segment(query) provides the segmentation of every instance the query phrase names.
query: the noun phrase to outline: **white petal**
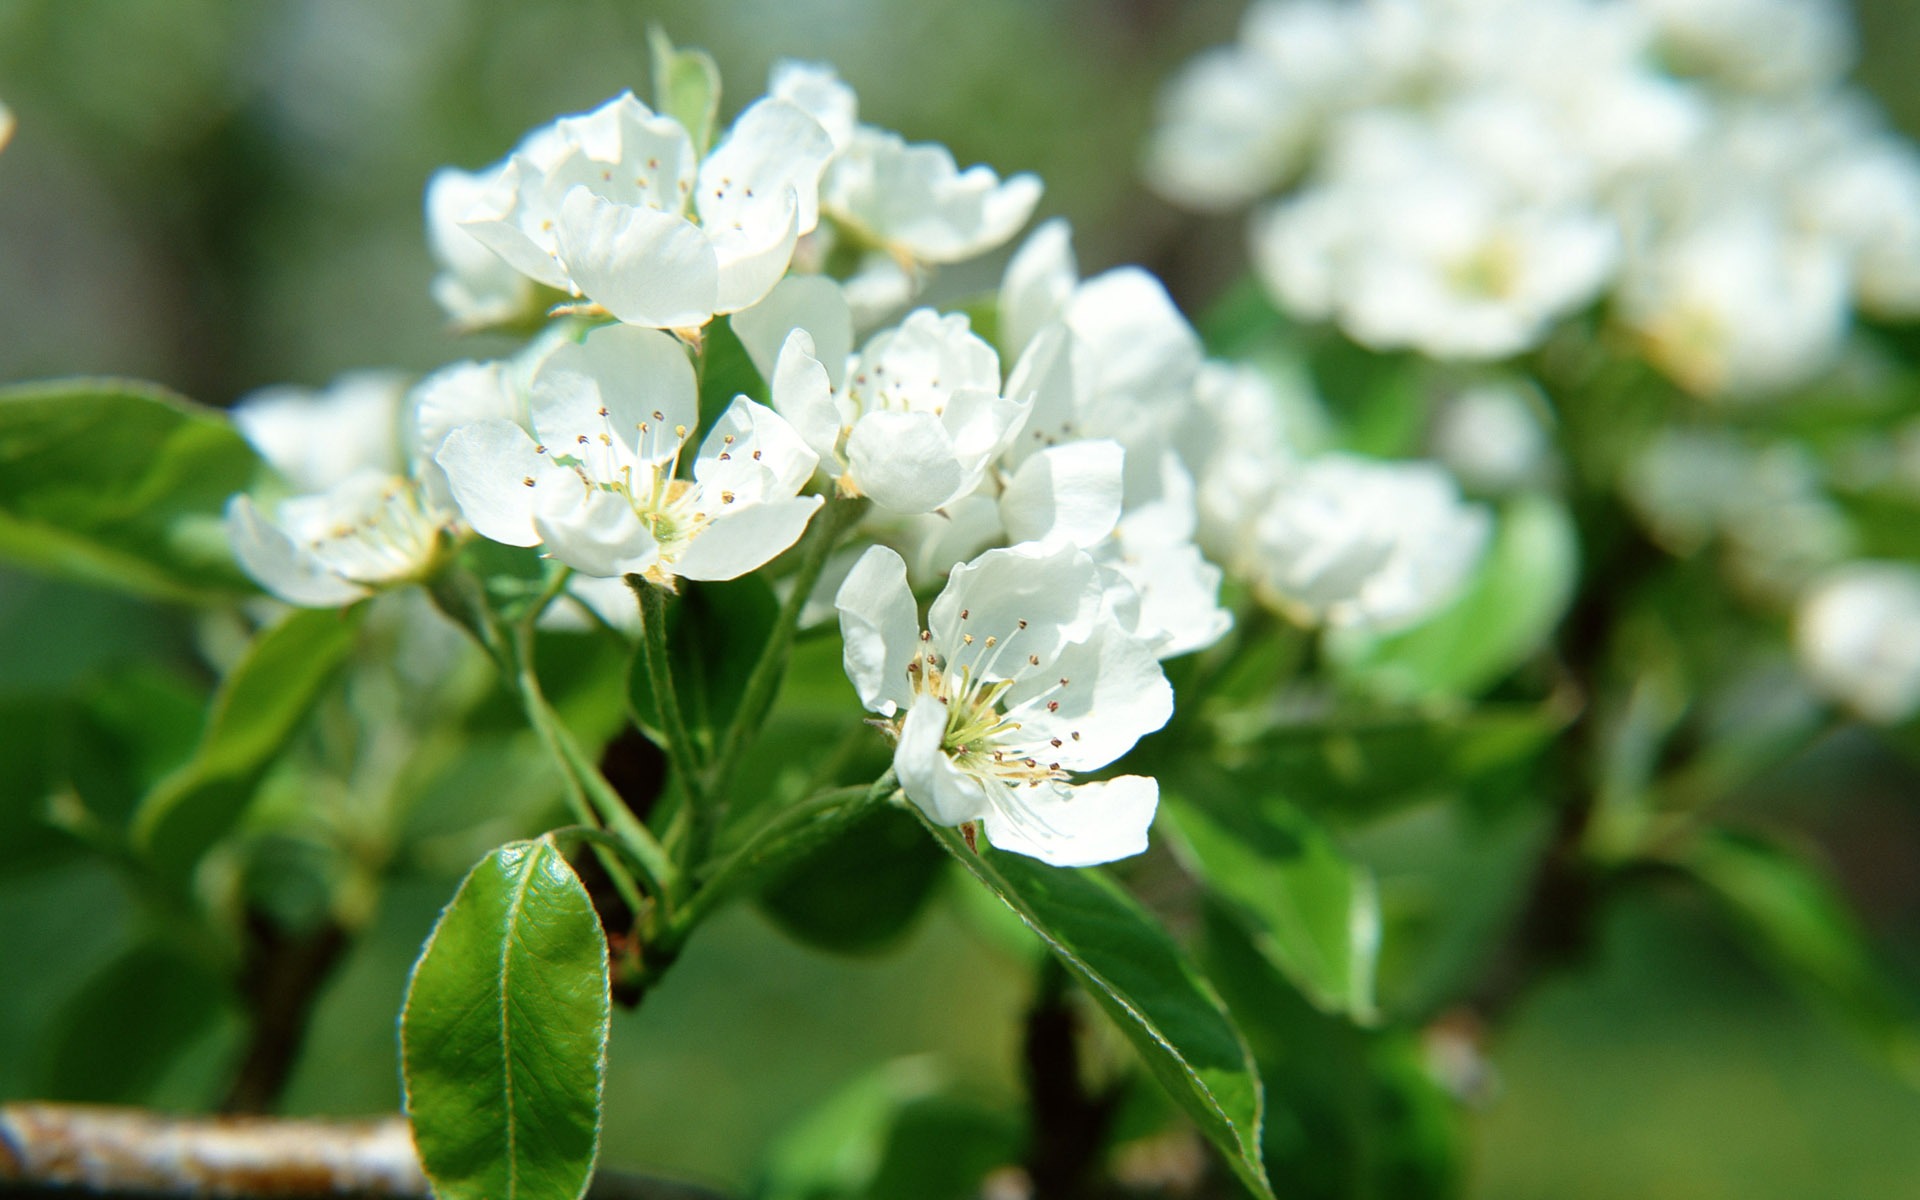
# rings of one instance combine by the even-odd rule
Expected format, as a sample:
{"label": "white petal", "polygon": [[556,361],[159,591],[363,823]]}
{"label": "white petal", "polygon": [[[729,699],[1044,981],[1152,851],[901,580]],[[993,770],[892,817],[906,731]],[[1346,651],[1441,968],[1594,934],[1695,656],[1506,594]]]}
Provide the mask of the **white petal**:
{"label": "white petal", "polygon": [[870,412],[854,424],[846,443],[848,474],[860,491],[882,507],[900,513],[930,512],[967,490],[967,480],[950,437],[939,418],[928,412]]}
{"label": "white petal", "polygon": [[992,810],[984,780],[956,769],[943,748],[948,709],[944,703],[929,694],[915,699],[903,723],[894,758],[895,771],[908,798],[938,825],[951,826],[987,816]]}
{"label": "white petal", "polygon": [[828,134],[837,150],[851,142],[857,122],[857,98],[852,88],[842,82],[830,66],[783,59],[775,63],[770,74],[768,90],[769,96],[794,104],[812,116]]}
{"label": "white petal", "polygon": [[777,207],[757,209],[732,224],[705,226],[718,266],[715,312],[732,313],[762,301],[788,269],[798,237],[798,200],[790,187]]}
{"label": "white petal", "polygon": [[1005,697],[1005,714],[1022,725],[1021,736],[1032,738],[1041,747],[1030,751],[1078,772],[1105,766],[1130,750],[1140,737],[1162,727],[1173,712],[1173,693],[1151,648],[1110,621],[1102,621],[1088,639],[1065,645],[1044,672],[1034,672],[1016,682]]}
{"label": "white petal", "polygon": [[946,586],[929,610],[928,629],[949,670],[971,664],[976,678],[1013,678],[1046,671],[1066,641],[1083,639],[1091,632],[1100,597],[1096,567],[1084,552],[1070,546],[1055,550],[1027,545],[987,551],[971,562],[955,567]]}
{"label": "white petal", "polygon": [[752,104],[736,120],[726,138],[701,165],[694,199],[703,225],[711,232],[737,223],[749,226],[771,224],[770,206],[779,206],[789,188],[794,195],[796,231],[809,233],[819,221],[818,187],[821,174],[835,150],[828,132],[802,108],[771,96]]}
{"label": "white petal", "polygon": [[843,636],[845,669],[866,708],[887,717],[912,701],[913,693],[907,668],[920,647],[917,612],[900,555],[883,546],[872,546],[856,562],[835,596]]}
{"label": "white petal", "polygon": [[614,577],[643,571],[658,561],[658,543],[623,495],[597,488],[584,488],[571,495],[558,491],[545,492],[532,520],[549,555],[587,575]]}
{"label": "white petal", "polygon": [[[810,496],[752,504],[736,504],[734,512],[723,509],[671,564],[673,573],[695,580],[731,580],[761,567],[797,542],[814,512],[825,502],[821,496]],[[709,503],[718,496],[706,495]]]}
{"label": "white petal", "polygon": [[416,384],[408,396],[413,412],[414,438],[420,453],[430,456],[438,451],[449,432],[462,425],[485,420],[525,421],[528,417],[526,397],[516,385],[507,364],[496,362],[481,363],[469,361],[443,367]]}
{"label": "white petal", "polygon": [[840,287],[832,278],[822,275],[795,275],[783,278],[761,302],[732,314],[730,323],[763,378],[771,381],[788,337],[793,329],[803,329],[811,336],[812,346],[808,351],[820,361],[834,387],[842,384],[846,363],[853,348],[853,324],[851,311]]}
{"label": "white petal", "polygon": [[839,218],[876,241],[928,263],[956,263],[985,252],[1009,238],[1030,215],[1042,192],[1039,179],[1025,174],[1002,182],[993,170],[980,165],[961,172],[947,148],[933,144],[909,145],[896,134],[863,126],[835,162],[824,183],[825,205]]}
{"label": "white petal", "polygon": [[1056,322],[1043,327],[1029,342],[1011,370],[1005,390],[1006,396],[1029,402],[1028,414],[1010,449],[1011,458],[1017,463],[1033,452],[1078,436],[1080,413],[1081,383],[1075,361],[1073,336],[1064,323]]}
{"label": "white petal", "polygon": [[697,381],[686,349],[675,337],[652,329],[608,324],[590,331],[580,343],[560,345],[541,364],[534,376],[531,407],[534,427],[551,453],[582,459],[593,478],[611,483],[634,457],[649,464],[670,459],[685,438],[676,430],[698,424]]}
{"label": "white petal", "polygon": [[815,355],[813,339],[806,329],[793,329],[782,346],[770,383],[772,406],[791,423],[832,473],[838,467],[838,445],[842,429],[842,417],[828,371]]}
{"label": "white petal", "polygon": [[263,516],[245,494],[234,496],[227,507],[225,529],[235,557],[242,569],[261,586],[289,604],[313,609],[347,605],[370,594],[368,590],[335,575],[313,556],[302,551],[286,533]]}
{"label": "white petal", "polygon": [[743,396],[736,397],[709,433],[694,465],[694,476],[706,493],[731,492],[738,504],[791,498],[810,480],[819,460],[794,427],[776,412]]}
{"label": "white petal", "polygon": [[989,843],[998,849],[1023,854],[1060,867],[1090,866],[1129,857],[1147,850],[1149,828],[1157,808],[1158,790],[1155,779],[1141,776],[1123,776],[1107,781],[1071,786],[1060,785],[1010,789],[1011,804],[997,807],[987,815],[983,826]]}
{"label": "white petal", "polygon": [[946,400],[940,419],[952,442],[954,454],[963,472],[963,487],[968,490],[978,485],[987,467],[1009,450],[1030,415],[1031,400],[1002,397],[997,389],[956,389]]}
{"label": "white petal", "polygon": [[719,264],[713,247],[701,230],[676,214],[611,202],[579,186],[568,192],[560,206],[558,233],[560,252],[579,291],[628,324],[657,328],[698,327],[710,319],[717,306],[719,290]]}
{"label": "white petal", "polygon": [[538,501],[551,492],[578,493],[583,486],[578,478],[536,450],[536,445],[523,429],[511,422],[492,420],[461,426],[448,435],[435,457],[447,476],[455,500],[468,524],[484,537],[507,545],[534,546],[542,540],[533,523]]}
{"label": "white petal", "polygon": [[1066,219],[1056,218],[1039,225],[1008,264],[999,296],[1000,344],[1006,355],[1017,358],[1043,326],[1057,319],[1078,281],[1078,269],[1071,245],[1071,229]]}
{"label": "white petal", "polygon": [[1120,514],[1124,452],[1118,443],[1104,439],[1053,446],[1024,460],[1001,496],[1000,508],[1011,542],[1037,541],[1091,547],[1112,533]]}
{"label": "white petal", "polygon": [[483,194],[476,196],[459,225],[474,239],[525,276],[553,288],[569,292],[574,285],[557,255],[558,237],[543,224],[552,218],[551,206],[545,197],[546,173],[517,153],[487,185]]}

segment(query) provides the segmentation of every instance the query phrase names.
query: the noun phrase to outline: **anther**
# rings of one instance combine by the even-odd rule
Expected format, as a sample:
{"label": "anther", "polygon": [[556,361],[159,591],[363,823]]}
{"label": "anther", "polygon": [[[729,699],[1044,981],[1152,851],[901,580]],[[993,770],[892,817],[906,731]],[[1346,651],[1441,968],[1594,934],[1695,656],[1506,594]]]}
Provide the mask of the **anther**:
{"label": "anther", "polygon": [[536,486],[535,478],[528,476],[522,478],[523,485],[530,488]]}
{"label": "anther", "polygon": [[1081,740],[1081,733],[1078,731],[1072,731],[1070,737],[1076,741]]}
{"label": "anther", "polygon": [[1028,627],[1028,622],[1024,619],[1020,619],[1017,623],[1019,629],[1024,630]]}
{"label": "anther", "polygon": [[997,643],[997,637],[990,635],[986,638],[985,645],[989,648],[994,647]]}
{"label": "anther", "polygon": [[967,645],[973,644],[974,638],[972,634],[963,634],[963,643]]}
{"label": "anther", "polygon": [[759,461],[762,457],[762,451],[757,449],[752,452],[752,460]]}
{"label": "anther", "polygon": [[1030,654],[1028,657],[1028,661],[1030,665],[1038,666],[1040,660],[1038,654]]}
{"label": "anther", "polygon": [[597,411],[598,415],[604,418],[609,415],[609,410],[604,406],[600,406]]}
{"label": "anther", "polygon": [[735,493],[728,491],[722,491],[721,496],[724,504],[730,504],[734,502],[735,497]]}
{"label": "anther", "polygon": [[964,620],[969,618],[971,610],[963,608],[960,614],[960,618]]}
{"label": "anther", "polygon": [[656,409],[652,414],[652,418],[656,421],[664,420],[664,412]]}
{"label": "anther", "polygon": [[1060,706],[1058,701],[1048,701],[1047,708],[1049,712],[1057,712]]}
{"label": "anther", "polygon": [[1050,739],[1050,744],[1055,748],[1060,748],[1063,744],[1062,739],[1058,738]]}
{"label": "anther", "polygon": [[688,433],[687,427],[683,424],[676,424],[675,429],[676,436],[684,439]]}
{"label": "anther", "polygon": [[577,436],[577,443],[584,445],[589,443],[589,436],[582,434]]}
{"label": "anther", "polygon": [[717,461],[730,461],[731,457],[730,452],[722,451],[717,457]]}

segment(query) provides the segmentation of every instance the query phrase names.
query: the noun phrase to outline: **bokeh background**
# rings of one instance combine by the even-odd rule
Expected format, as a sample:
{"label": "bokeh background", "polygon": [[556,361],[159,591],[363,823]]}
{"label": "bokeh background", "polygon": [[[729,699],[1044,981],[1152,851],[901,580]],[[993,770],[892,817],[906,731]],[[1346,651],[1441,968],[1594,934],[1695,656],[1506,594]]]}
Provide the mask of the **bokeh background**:
{"label": "bokeh background", "polygon": [[[361,366],[418,370],[503,348],[482,339],[454,340],[428,297],[420,192],[435,167],[493,162],[528,128],[644,83],[648,24],[715,53],[732,110],[759,92],[770,63],[785,55],[831,61],[859,92],[866,120],[950,145],[960,160],[1044,175],[1042,214],[1071,217],[1087,273],[1130,260],[1156,269],[1191,313],[1228,289],[1243,258],[1241,220],[1181,215],[1147,194],[1134,170],[1157,84],[1182,60],[1231,36],[1241,5],[1147,0],[760,0],[737,3],[516,0],[0,0],[0,94],[20,123],[0,163],[0,381],[113,372],[156,380],[215,405],[272,382],[314,385]],[[1493,1048],[1491,1087],[1471,1121],[1470,1193],[1479,1197],[1891,1197],[1920,1194],[1920,1097],[1778,989],[1685,896],[1654,893],[1610,913],[1594,959],[1535,991]],[[641,1012],[618,1016],[607,1105],[609,1162],[739,1184],[782,1129],[876,1062],[927,1053],[990,1103],[1014,1103],[1017,1022],[1028,966],[956,886],[900,948],[871,960],[829,959],[795,946],[747,908],[714,925]],[[1819,771],[1781,773],[1751,802],[1819,840],[1884,949],[1911,981],[1920,980],[1920,815],[1908,772],[1857,740],[1827,744]],[[131,903],[104,865],[75,862],[0,878],[0,1099],[30,1095],[51,1022],[75,989],[137,936]],[[385,895],[375,928],[329,986],[288,1101],[291,1110],[343,1114],[391,1110],[398,1102],[392,1026],[408,965],[458,870],[421,869]],[[74,588],[0,575],[0,694],[26,691],[163,647],[180,632],[142,609]],[[1863,0],[1858,76],[1908,134],[1920,134],[1920,6],[1909,0]],[[221,1028],[155,1088],[161,1100],[197,1106],[231,1051],[235,1029]],[[994,263],[952,288],[991,283]]]}

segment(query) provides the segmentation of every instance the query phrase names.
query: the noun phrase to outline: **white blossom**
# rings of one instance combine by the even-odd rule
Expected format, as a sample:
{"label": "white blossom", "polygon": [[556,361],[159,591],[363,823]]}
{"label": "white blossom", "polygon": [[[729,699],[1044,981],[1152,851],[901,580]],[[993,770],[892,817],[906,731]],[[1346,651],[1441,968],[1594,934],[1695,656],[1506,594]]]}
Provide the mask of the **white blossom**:
{"label": "white blossom", "polygon": [[507,323],[527,314],[533,303],[535,291],[532,280],[481,242],[460,222],[484,203],[504,170],[503,165],[487,172],[473,173],[443,167],[429,179],[425,200],[428,246],[440,270],[432,284],[432,295],[457,327],[474,329]]}
{"label": "white blossom", "polygon": [[748,106],[719,145],[701,161],[686,128],[627,93],[588,113],[564,118],[529,135],[505,162],[488,173],[486,191],[455,210],[459,224],[501,258],[535,282],[587,299],[626,323],[659,328],[691,328],[761,300],[786,271],[797,239],[818,221],[818,179],[833,148],[828,133],[798,107],[772,98]]}
{"label": "white blossom", "polygon": [[820,184],[820,203],[824,213],[861,244],[876,246],[903,263],[950,264],[973,258],[1006,242],[1027,222],[1043,188],[1037,176],[1022,173],[1003,180],[990,168],[980,164],[961,170],[947,147],[931,143],[908,144],[899,134],[858,122],[855,94],[827,67],[786,61],[774,67],[768,95],[803,109],[831,133],[835,154]]}
{"label": "white blossom", "polygon": [[1491,522],[1484,508],[1463,502],[1452,479],[1433,463],[1371,460],[1344,454],[1329,454],[1303,462],[1283,478],[1248,529],[1238,566],[1264,601],[1304,623],[1388,633],[1417,623],[1451,601],[1479,562],[1488,540]]}
{"label": "white blossom", "polygon": [[666,333],[608,325],[548,354],[532,378],[531,432],[511,420],[482,420],[454,429],[436,454],[462,512],[477,533],[508,545],[543,546],[548,554],[584,574],[605,577],[640,574],[669,587],[677,576],[700,580],[730,579],[759,567],[795,542],[822,498],[798,496],[818,461],[789,424],[770,409],[739,396],[716,423],[695,458],[691,480],[677,477],[679,460],[698,414],[697,388],[685,349]]}
{"label": "white blossom", "polygon": [[364,371],[346,374],[319,391],[289,386],[262,389],[244,397],[232,412],[236,426],[292,488],[293,495],[275,499],[236,495],[227,504],[225,530],[238,563],[257,583],[286,602],[304,607],[330,607],[351,603],[380,588],[423,579],[437,566],[454,518],[443,492],[423,484],[413,471],[403,418],[406,380],[395,372]]}
{"label": "white blossom", "polygon": [[1469,387],[1448,399],[1437,412],[1431,438],[1433,455],[1467,485],[1485,492],[1506,491],[1540,479],[1548,464],[1551,446],[1543,414],[1551,411],[1534,386],[1517,381],[1489,381]]}
{"label": "white blossom", "polygon": [[321,390],[283,384],[257,390],[242,397],[232,410],[232,418],[242,435],[298,492],[322,492],[369,467],[386,474],[400,473],[403,465],[402,404],[408,384],[405,375],[389,371],[346,372]]}
{"label": "white blossom", "polygon": [[1847,564],[1824,577],[1802,601],[1795,623],[1795,645],[1802,668],[1817,689],[1872,721],[1890,724],[1906,720],[1920,709],[1920,569],[1909,563],[1862,561]]}
{"label": "white blossom", "polygon": [[895,741],[894,768],[908,799],[938,825],[981,825],[990,844],[1061,866],[1090,865],[1144,851],[1158,796],[1156,781],[1138,775],[1074,784],[1073,775],[1109,765],[1172,715],[1172,693],[1154,655],[1115,622],[1105,606],[1097,568],[1082,551],[1029,546],[991,550],[955,569],[921,629],[902,559],[886,547],[870,547],[837,593],[847,670],[865,706],[885,719]]}
{"label": "white blossom", "polygon": [[411,479],[366,467],[319,493],[294,497],[264,508],[245,493],[231,498],[226,511],[226,533],[239,565],[261,586],[289,604],[305,607],[333,607],[351,603],[381,588],[426,579],[438,562],[453,514],[437,506]]}
{"label": "white blossom", "polygon": [[[1004,452],[1028,416],[1030,397],[1002,394],[999,360],[992,346],[971,331],[967,317],[920,308],[895,327],[876,334],[836,372],[820,357],[821,348],[804,326],[784,336],[772,374],[772,403],[814,451],[842,494],[868,496],[878,505],[897,514],[930,513],[976,489],[990,464]],[[777,325],[744,336],[777,332]]]}

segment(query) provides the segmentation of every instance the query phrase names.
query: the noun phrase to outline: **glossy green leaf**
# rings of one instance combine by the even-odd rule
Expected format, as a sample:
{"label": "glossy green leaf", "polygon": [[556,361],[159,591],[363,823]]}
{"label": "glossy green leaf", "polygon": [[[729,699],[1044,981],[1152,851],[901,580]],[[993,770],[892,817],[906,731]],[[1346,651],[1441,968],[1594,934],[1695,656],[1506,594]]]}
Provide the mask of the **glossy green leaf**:
{"label": "glossy green leaf", "polygon": [[1700,838],[1683,857],[1682,865],[1704,883],[1725,908],[1761,959],[1771,965],[1789,987],[1849,1025],[1901,1075],[1920,1087],[1920,1008],[1894,984],[1855,916],[1827,879],[1809,863],[1782,847],[1751,837],[1722,831]]}
{"label": "glossy green leaf", "polygon": [[1458,600],[1414,629],[1384,638],[1351,637],[1330,639],[1329,646],[1343,673],[1385,696],[1401,700],[1478,695],[1539,652],[1552,636],[1571,602],[1579,568],[1579,546],[1572,518],[1558,501],[1532,494],[1516,497],[1505,506],[1488,556]]}
{"label": "glossy green leaf", "polygon": [[140,943],[107,965],[63,1004],[40,1061],[36,1094],[48,1099],[84,1103],[137,1104],[150,1101],[150,1093],[179,1056],[213,1028],[231,1001],[225,982],[205,966],[160,943]]}
{"label": "glossy green leaf", "polygon": [[712,142],[721,94],[721,82],[718,68],[711,55],[700,49],[677,49],[662,29],[655,25],[648,33],[656,110],[678,120],[691,134],[696,155],[703,155]]}
{"label": "glossy green leaf", "polygon": [[1425,1070],[1418,1041],[1403,1029],[1367,1030],[1313,1008],[1249,937],[1243,923],[1210,903],[1203,908],[1204,962],[1253,1048],[1267,1092],[1262,1144],[1267,1170],[1282,1183],[1281,1193],[1297,1200],[1342,1200],[1363,1196],[1411,1200],[1447,1200],[1460,1194],[1464,1146],[1458,1108]]}
{"label": "glossy green leaf", "polygon": [[259,636],[244,659],[222,683],[194,756],[144,796],[134,818],[135,839],[165,871],[182,874],[241,817],[256,779],[292,737],[353,646],[358,617],[356,611],[304,610],[295,612]]}
{"label": "glossy green leaf", "polygon": [[759,908],[789,935],[816,948],[847,954],[873,954],[897,945],[915,925],[939,883],[947,858],[923,833],[917,821],[898,807],[883,806],[864,813],[811,853],[780,872],[759,894]]}
{"label": "glossy green leaf", "polygon": [[442,915],[414,968],[400,1022],[406,1106],[423,1166],[441,1200],[575,1200],[585,1192],[597,1156],[610,1005],[606,941],[587,893],[559,850],[545,840],[504,845],[476,865]]}
{"label": "glossy green leaf", "polygon": [[1162,926],[1109,877],[1097,871],[1053,868],[1016,854],[968,849],[959,830],[928,826],[958,861],[1020,916],[1083,985],[1141,1055],[1157,1079],[1219,1149],[1237,1176],[1260,1197],[1273,1196],[1259,1156],[1262,1105],[1260,1083],[1244,1040],[1209,984],[1196,972]]}
{"label": "glossy green leaf", "polygon": [[948,1083],[932,1058],[917,1057],[892,1061],[837,1090],[782,1133],[771,1146],[753,1194],[760,1200],[964,1200],[980,1195],[982,1180],[992,1168],[1018,1160],[1024,1133],[1014,1118],[948,1094]]}
{"label": "glossy green leaf", "polygon": [[1345,826],[1378,819],[1438,798],[1467,797],[1475,808],[1492,809],[1522,789],[1570,717],[1556,705],[1484,707],[1466,712],[1323,721],[1272,727],[1233,740],[1220,754],[1221,764],[1244,792],[1261,798],[1281,789],[1285,799],[1331,825]]}
{"label": "glossy green leaf", "polygon": [[233,565],[219,522],[228,497],[246,487],[263,468],[258,456],[224,417],[155,386],[127,381],[81,379],[0,389],[0,555],[36,569],[158,598],[195,601],[252,589]]}
{"label": "glossy green leaf", "polygon": [[1380,915],[1373,880],[1366,868],[1348,858],[1319,825],[1293,807],[1275,801],[1259,807],[1222,805],[1212,812],[1165,796],[1160,817],[1186,867],[1242,922],[1259,951],[1319,1008],[1366,1022],[1374,1018],[1374,970],[1380,942]]}

